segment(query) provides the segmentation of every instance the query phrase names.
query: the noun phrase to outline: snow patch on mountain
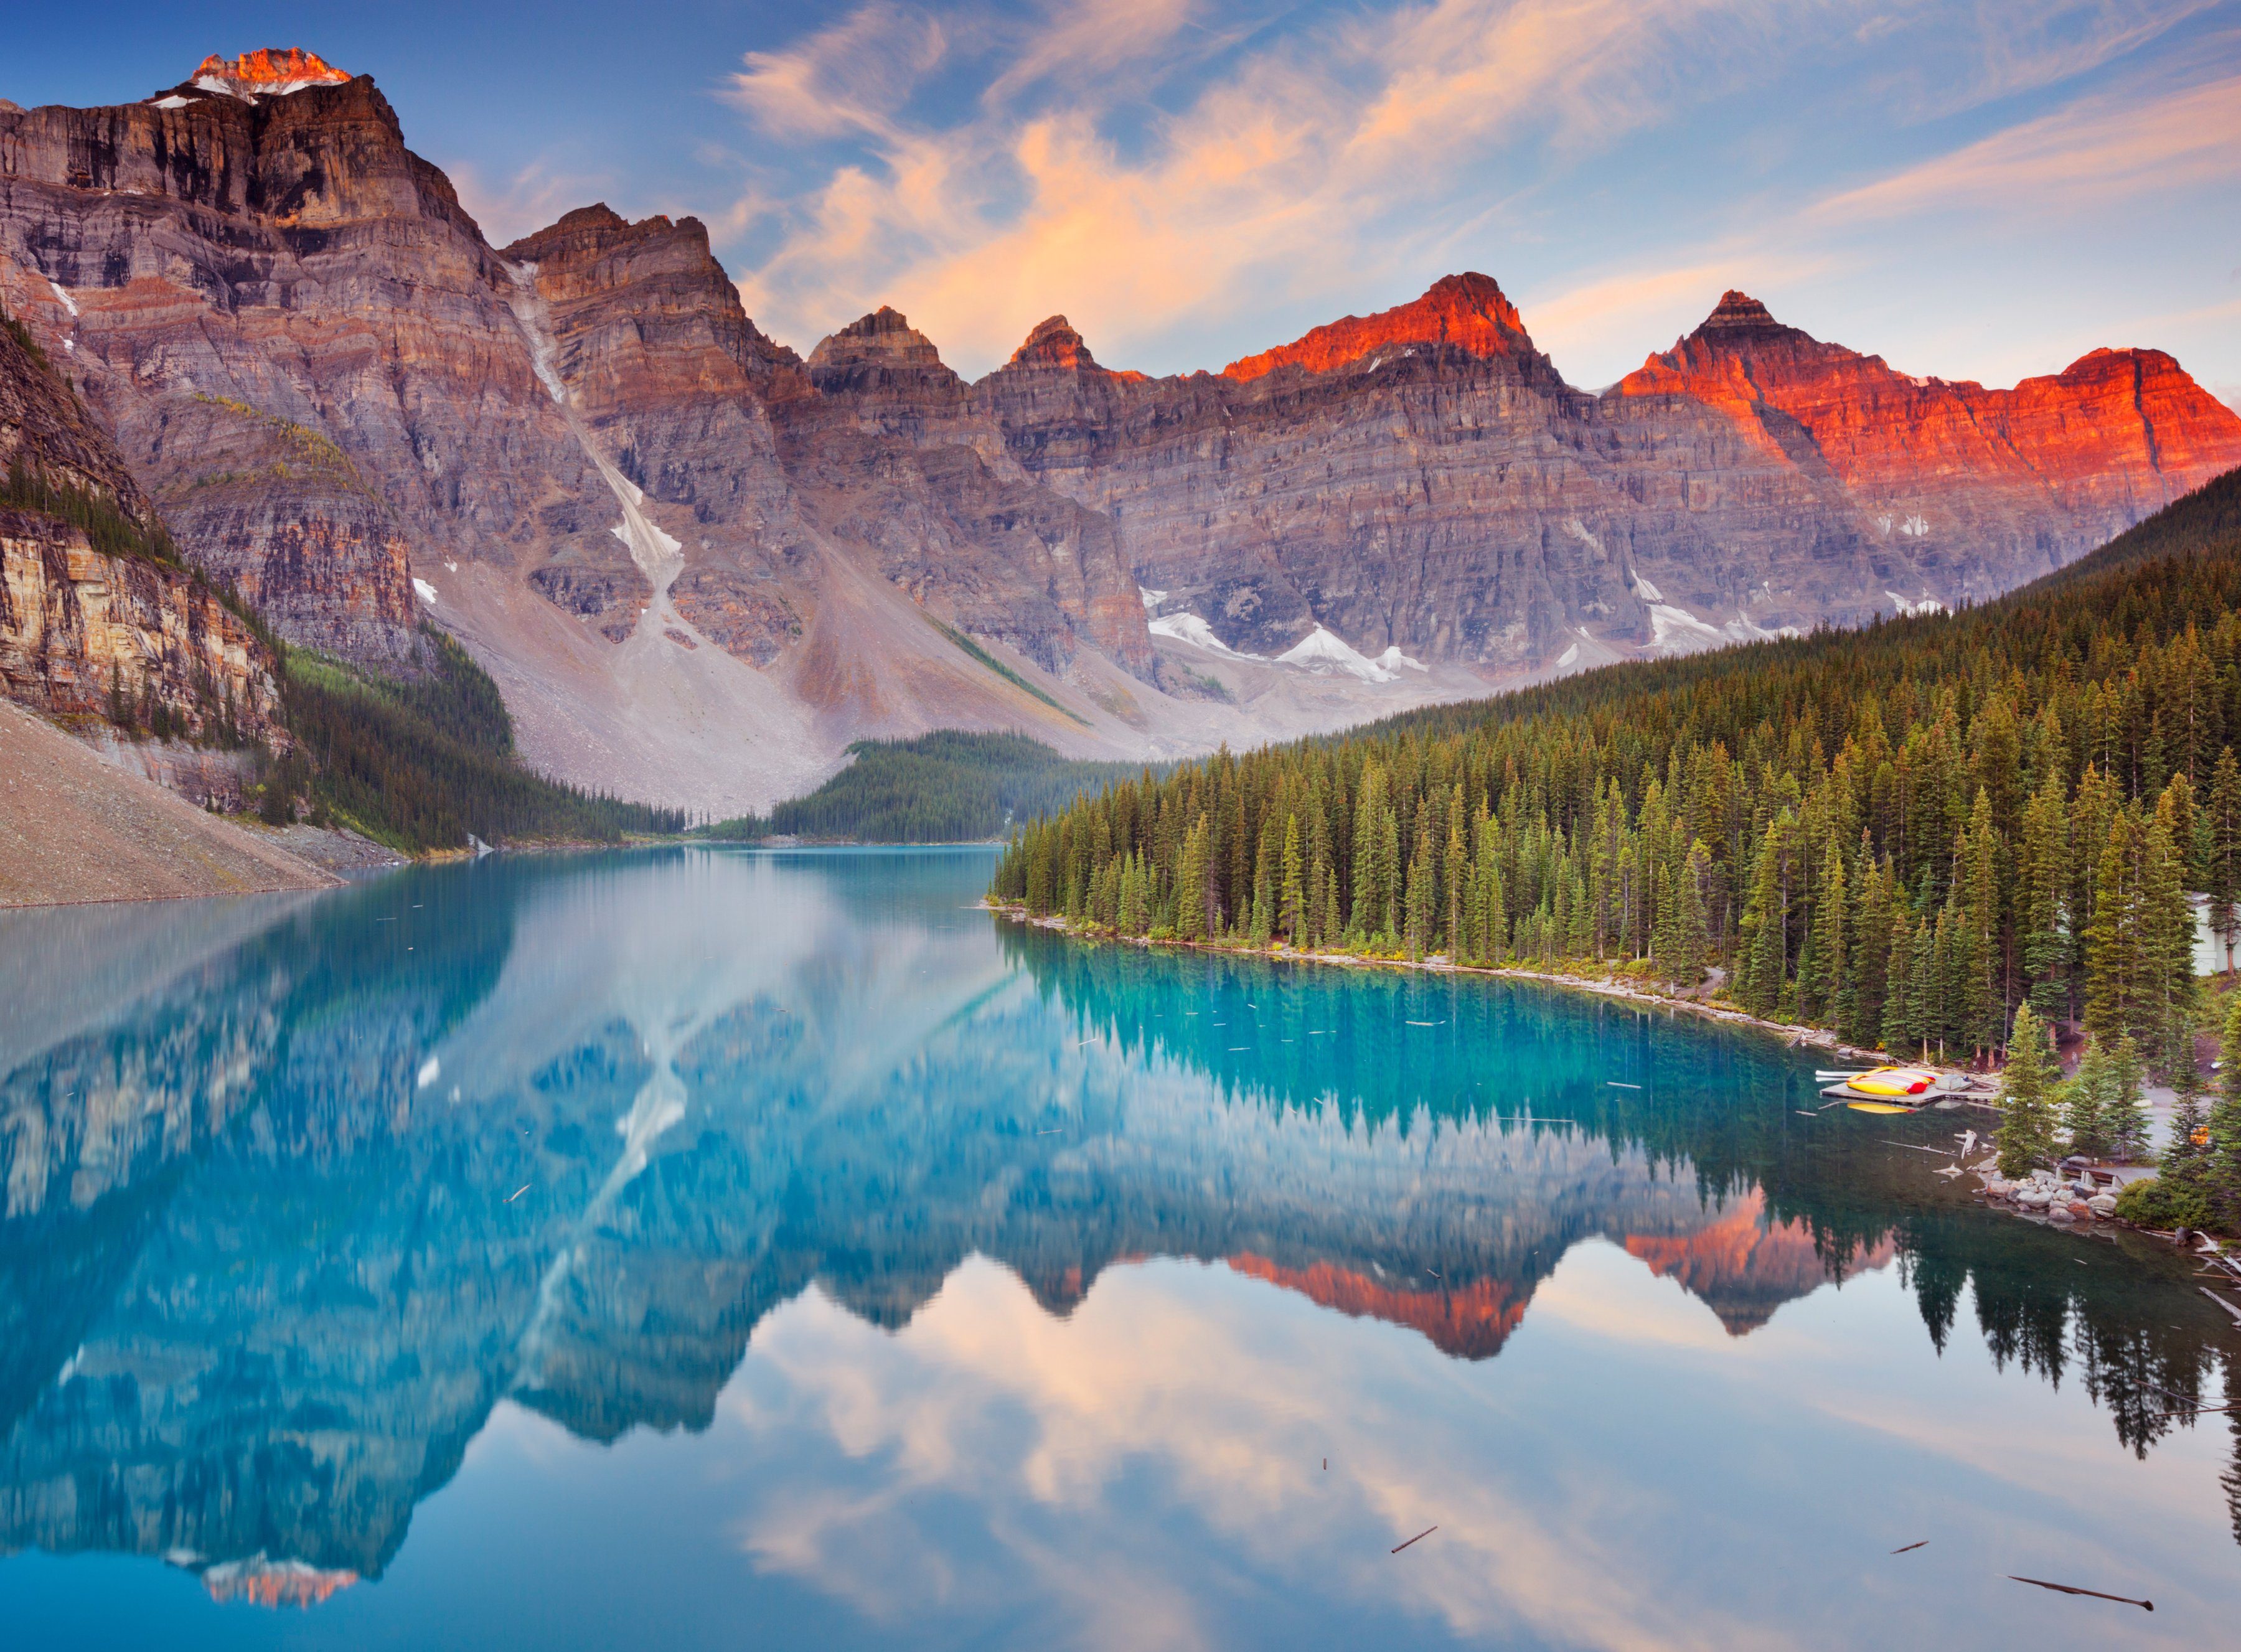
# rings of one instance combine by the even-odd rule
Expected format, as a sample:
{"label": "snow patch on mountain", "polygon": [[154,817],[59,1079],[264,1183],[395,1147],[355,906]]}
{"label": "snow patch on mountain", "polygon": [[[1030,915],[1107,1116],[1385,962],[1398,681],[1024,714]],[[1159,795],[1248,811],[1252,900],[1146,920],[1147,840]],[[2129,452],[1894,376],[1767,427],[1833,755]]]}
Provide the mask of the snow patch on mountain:
{"label": "snow patch on mountain", "polygon": [[1159,616],[1147,621],[1147,629],[1154,634],[1233,658],[1263,660],[1266,656],[1247,653],[1231,647],[1219,638],[1207,621],[1187,611],[1176,614]]}
{"label": "snow patch on mountain", "polygon": [[1688,652],[1724,645],[1734,638],[1686,610],[1668,603],[1654,602],[1649,606],[1653,625],[1653,647],[1674,652]]}
{"label": "snow patch on mountain", "polygon": [[1397,646],[1389,647],[1378,660],[1364,656],[1320,624],[1302,641],[1277,657],[1279,663],[1294,665],[1321,674],[1341,672],[1370,682],[1389,682],[1398,679],[1398,668],[1404,665],[1422,672],[1427,668],[1401,653]]}

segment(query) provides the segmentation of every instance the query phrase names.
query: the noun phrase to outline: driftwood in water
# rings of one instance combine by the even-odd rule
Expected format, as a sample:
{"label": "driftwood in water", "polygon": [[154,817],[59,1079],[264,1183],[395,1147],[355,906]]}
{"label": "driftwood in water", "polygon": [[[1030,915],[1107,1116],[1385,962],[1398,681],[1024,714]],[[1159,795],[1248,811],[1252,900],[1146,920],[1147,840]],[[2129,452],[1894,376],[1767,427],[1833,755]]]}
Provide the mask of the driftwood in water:
{"label": "driftwood in water", "polygon": [[2088,1596],[2140,1607],[2151,1613],[2154,1609],[2151,1601],[2124,1597],[2094,1590],[2008,1574],[2010,1580],[2024,1582],[2050,1590],[2074,1595]]}

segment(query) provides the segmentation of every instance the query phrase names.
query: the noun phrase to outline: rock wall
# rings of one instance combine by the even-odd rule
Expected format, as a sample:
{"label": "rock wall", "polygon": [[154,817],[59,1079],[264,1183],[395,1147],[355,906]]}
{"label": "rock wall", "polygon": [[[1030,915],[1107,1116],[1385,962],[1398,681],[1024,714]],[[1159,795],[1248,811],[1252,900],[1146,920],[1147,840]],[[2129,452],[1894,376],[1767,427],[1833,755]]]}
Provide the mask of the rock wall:
{"label": "rock wall", "polygon": [[[122,702],[141,717],[160,707],[173,726],[200,739],[225,721],[248,739],[282,744],[273,663],[264,645],[191,570],[148,557],[97,552],[84,530],[52,513],[0,505],[0,694],[50,714],[106,716]],[[157,515],[117,449],[50,359],[8,327],[0,327],[0,472],[70,490],[96,507],[115,511],[117,524],[151,549],[161,548]]]}
{"label": "rock wall", "polygon": [[243,622],[187,572],[135,558],[94,552],[82,532],[44,516],[0,508],[0,690],[13,700],[51,714],[107,717],[117,695],[137,716],[160,705],[174,726],[198,739],[217,735],[228,718],[244,737],[273,745],[285,743],[271,659]]}
{"label": "rock wall", "polygon": [[[160,510],[190,557],[249,593],[286,637],[390,670],[412,669],[425,617],[462,637],[510,695],[531,760],[580,782],[730,812],[813,785],[855,739],[947,726],[1026,728],[1084,754],[1158,756],[1331,726],[1551,672],[1996,594],[2068,560],[2241,458],[2241,422],[2155,351],[2105,351],[2010,391],[1914,378],[1778,324],[1738,293],[1688,338],[1601,396],[1568,385],[1488,277],[1448,276],[1410,304],[1338,321],[1213,372],[1158,379],[1105,367],[1062,316],[1043,322],[1004,368],[967,385],[900,314],[879,310],[799,356],[755,327],[696,221],[583,209],[500,251],[490,247],[441,173],[412,153],[373,82],[284,51],[226,64],[137,105],[0,111],[0,294],[115,435],[145,512]],[[1003,652],[1000,672],[949,644],[946,626]],[[1372,665],[1393,649],[1428,675]],[[1139,586],[1161,592],[1156,643]],[[761,776],[708,789],[679,776]],[[1313,639],[1306,662],[1266,663]]]}

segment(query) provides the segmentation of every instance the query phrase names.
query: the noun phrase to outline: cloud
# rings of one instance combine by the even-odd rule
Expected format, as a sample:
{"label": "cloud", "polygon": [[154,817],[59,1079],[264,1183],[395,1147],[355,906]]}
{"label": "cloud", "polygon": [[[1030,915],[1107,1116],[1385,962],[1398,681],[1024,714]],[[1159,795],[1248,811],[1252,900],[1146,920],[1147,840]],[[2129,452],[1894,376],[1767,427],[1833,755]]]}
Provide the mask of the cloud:
{"label": "cloud", "polygon": [[[1326,292],[1355,296],[1442,235],[1447,194],[1501,178],[1495,153],[1505,144],[1589,150],[1655,120],[1676,98],[1708,96],[1752,63],[1751,39],[1776,24],[1769,0],[1437,0],[1368,17],[1350,15],[1239,54],[1172,113],[1142,101],[1159,69],[1137,67],[1193,16],[1181,0],[1153,6],[1126,28],[1112,0],[1053,8],[1040,30],[1017,41],[973,116],[938,130],[915,129],[872,112],[869,99],[832,65],[845,57],[859,83],[888,87],[907,82],[926,56],[890,5],[868,6],[786,54],[758,54],[734,87],[760,119],[802,133],[871,133],[869,153],[840,166],[793,213],[777,244],[740,281],[750,307],[784,333],[812,337],[880,302],[893,302],[967,370],[1001,360],[1036,320],[1061,307],[1115,365],[1182,319],[1265,311],[1274,302]],[[1008,101],[1034,83],[1061,72],[1081,80],[1077,91],[1045,107]],[[1114,137],[1116,124],[1144,136],[1131,147]]]}
{"label": "cloud", "polygon": [[1105,77],[1172,47],[1179,35],[1199,19],[1202,0],[1048,0],[1040,26],[1029,30],[1016,57],[990,83],[983,100],[992,105],[1003,103],[1040,83],[1055,79],[1075,85]]}
{"label": "cloud", "polygon": [[2159,95],[2092,97],[1823,202],[1816,211],[1824,219],[1886,218],[1933,211],[1992,209],[2008,212],[2065,212],[2150,191],[2167,191],[2241,177],[2241,76]]}
{"label": "cloud", "polygon": [[1949,114],[2062,84],[2124,58],[2225,0],[1977,0],[1967,7],[1917,6],[1907,18],[1883,13],[1862,27],[1862,40],[1914,33],[1921,38],[1894,80],[1910,86],[1910,115],[1918,119]]}
{"label": "cloud", "polygon": [[874,0],[782,51],[746,53],[743,69],[730,77],[724,96],[773,135],[784,137],[831,138],[862,133],[896,141],[901,134],[894,112],[947,55],[950,40],[941,21],[924,12],[907,11],[886,0]]}

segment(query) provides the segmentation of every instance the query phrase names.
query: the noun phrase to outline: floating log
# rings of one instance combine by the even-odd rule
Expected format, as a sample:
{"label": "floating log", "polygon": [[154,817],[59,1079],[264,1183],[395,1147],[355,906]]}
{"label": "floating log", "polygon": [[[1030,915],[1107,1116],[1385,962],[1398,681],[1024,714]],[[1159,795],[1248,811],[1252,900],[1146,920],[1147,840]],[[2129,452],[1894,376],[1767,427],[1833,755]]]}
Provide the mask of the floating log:
{"label": "floating log", "polygon": [[2151,1601],[2124,1597],[2094,1590],[2008,1574],[2010,1580],[2027,1583],[2050,1590],[2074,1595],[2088,1596],[2139,1607],[2151,1613],[2154,1609]]}

